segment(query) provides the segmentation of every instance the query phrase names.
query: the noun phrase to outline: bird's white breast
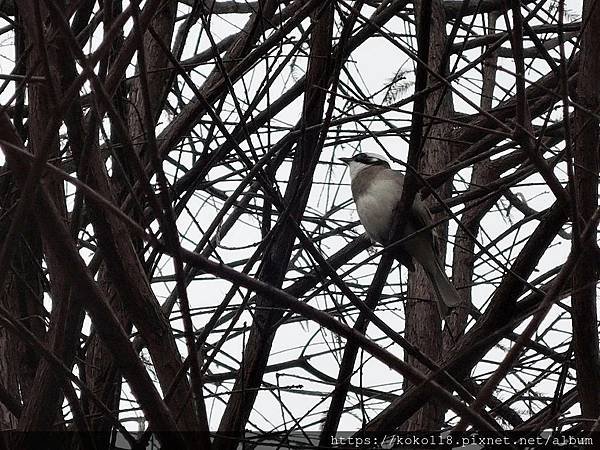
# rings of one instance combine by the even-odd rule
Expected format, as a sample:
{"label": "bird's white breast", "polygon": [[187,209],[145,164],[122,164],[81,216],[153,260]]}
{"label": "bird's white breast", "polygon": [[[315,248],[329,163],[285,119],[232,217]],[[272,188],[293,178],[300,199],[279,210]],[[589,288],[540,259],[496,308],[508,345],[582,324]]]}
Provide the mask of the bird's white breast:
{"label": "bird's white breast", "polygon": [[360,220],[370,237],[380,243],[385,243],[388,239],[389,231],[392,221],[392,215],[399,197],[397,183],[387,179],[379,179],[375,178],[362,193],[359,194],[355,200],[357,210]]}

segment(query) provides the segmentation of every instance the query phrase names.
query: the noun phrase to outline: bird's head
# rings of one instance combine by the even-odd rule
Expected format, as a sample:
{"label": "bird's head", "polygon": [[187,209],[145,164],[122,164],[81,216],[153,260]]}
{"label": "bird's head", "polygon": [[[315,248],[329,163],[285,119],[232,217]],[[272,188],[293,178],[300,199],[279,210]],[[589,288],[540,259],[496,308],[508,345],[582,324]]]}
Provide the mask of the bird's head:
{"label": "bird's head", "polygon": [[347,164],[350,172],[350,176],[352,179],[360,172],[364,169],[370,167],[375,166],[379,166],[385,168],[389,168],[390,166],[388,161],[383,156],[373,153],[359,153],[351,157],[343,157],[338,159],[342,161]]}

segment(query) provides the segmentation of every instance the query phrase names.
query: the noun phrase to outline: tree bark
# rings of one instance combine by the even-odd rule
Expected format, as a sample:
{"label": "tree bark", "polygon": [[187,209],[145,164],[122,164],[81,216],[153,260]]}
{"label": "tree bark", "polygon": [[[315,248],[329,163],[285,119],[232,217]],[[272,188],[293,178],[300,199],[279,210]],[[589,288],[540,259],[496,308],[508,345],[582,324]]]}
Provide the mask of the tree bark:
{"label": "tree bark", "polygon": [[[573,272],[572,314],[574,349],[577,373],[577,387],[581,404],[582,415],[589,419],[596,419],[600,414],[600,361],[599,357],[596,300],[596,273],[599,269],[597,257],[596,233],[595,228],[589,242],[581,242],[577,232],[573,231],[573,247],[583,253]],[[582,232],[598,206],[599,136],[599,122],[596,115],[591,115],[578,108],[575,111],[575,144],[574,148],[575,202],[578,217],[572,219],[576,222],[573,229]],[[600,2],[593,0],[583,0],[583,21],[586,25],[583,32],[581,55],[577,88],[577,102],[590,111],[597,112],[600,106],[600,91],[598,87],[598,73],[600,73],[600,37],[598,31],[600,24]]]}
{"label": "tree bark", "polygon": [[[422,266],[416,265],[415,271],[409,274],[408,297],[405,305],[406,323],[406,340],[436,362],[440,359],[443,346],[443,340],[440,317],[436,304],[436,295]],[[427,63],[433,70],[444,75],[447,70],[446,64],[443,60],[446,43],[445,29],[446,19],[441,0],[422,0],[415,2],[418,34],[426,25],[429,29],[429,59]],[[429,127],[429,132],[424,138],[424,144],[419,163],[418,172],[424,176],[436,173],[446,168],[453,159],[452,147],[443,138],[450,133],[452,127],[443,122]],[[438,403],[433,401],[425,404],[404,427],[408,431],[439,430],[443,422],[444,408]],[[429,94],[426,101],[425,114],[436,117],[446,118],[453,116],[452,95],[445,89],[439,89]],[[440,258],[444,267],[446,249],[447,223],[436,228]],[[437,190],[442,199],[450,197],[452,186],[451,182],[447,182]],[[405,360],[420,370],[425,370],[424,366],[408,354]],[[427,8],[426,1],[431,2],[430,9],[431,13],[422,17],[423,8]],[[437,205],[437,201],[430,196],[426,201],[427,206]],[[428,79],[428,87],[434,84],[438,81],[429,74]],[[444,217],[445,213],[433,215],[434,222]],[[428,25],[418,22],[422,20],[431,21]],[[405,389],[410,388],[410,383],[404,382]]]}

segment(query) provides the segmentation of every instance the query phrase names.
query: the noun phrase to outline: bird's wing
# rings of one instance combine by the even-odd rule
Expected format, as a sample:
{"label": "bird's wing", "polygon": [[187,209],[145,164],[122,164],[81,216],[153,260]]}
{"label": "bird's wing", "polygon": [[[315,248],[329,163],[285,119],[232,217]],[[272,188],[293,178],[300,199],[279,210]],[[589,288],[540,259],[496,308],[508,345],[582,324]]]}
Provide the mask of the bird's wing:
{"label": "bird's wing", "polygon": [[418,228],[421,228],[429,226],[433,223],[433,219],[429,210],[422,199],[421,195],[419,193],[415,198],[413,204],[412,212],[415,221],[415,225],[418,225]]}
{"label": "bird's wing", "polygon": [[[415,199],[413,205],[412,214],[414,218],[415,222],[415,226],[417,230],[422,228],[431,226],[433,223],[433,219],[431,214],[429,210],[422,199],[420,194],[418,194]],[[438,241],[439,237],[435,230],[436,229],[431,229],[431,241],[435,254],[439,254],[439,245]]]}
{"label": "bird's wing", "polygon": [[[417,229],[429,226],[433,223],[432,217],[429,211],[425,205],[419,194],[418,193],[414,200],[412,210],[411,212],[413,216],[414,224]],[[395,183],[398,194],[398,200],[401,197],[404,180],[404,176],[400,171],[389,169],[381,172],[383,176]]]}
{"label": "bird's wing", "polygon": [[[410,219],[415,230],[423,229],[432,225],[433,219],[429,210],[422,199],[421,195],[418,193],[414,200],[411,211]],[[390,169],[383,172],[384,176],[394,180],[399,193],[398,198],[400,198],[402,191],[404,179],[404,175],[399,171]],[[438,249],[437,235],[434,230],[431,230],[432,244],[437,255]]]}

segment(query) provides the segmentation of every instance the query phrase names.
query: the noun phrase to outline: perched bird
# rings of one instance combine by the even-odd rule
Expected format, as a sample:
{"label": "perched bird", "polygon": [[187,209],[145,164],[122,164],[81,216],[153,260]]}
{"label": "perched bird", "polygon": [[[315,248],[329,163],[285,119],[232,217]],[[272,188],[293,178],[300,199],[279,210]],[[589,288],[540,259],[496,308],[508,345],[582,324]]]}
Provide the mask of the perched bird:
{"label": "perched bird", "polygon": [[[353,197],[360,220],[371,239],[385,246],[389,243],[390,233],[393,222],[393,214],[402,194],[404,175],[398,171],[391,169],[387,160],[379,155],[370,153],[360,153],[350,158],[339,158],[348,166],[351,179],[351,188]],[[426,228],[405,242],[394,253],[394,257],[411,270],[414,270],[413,259],[423,267],[429,278],[437,295],[439,311],[442,317],[446,316],[449,308],[457,306],[460,302],[460,296],[448,278],[440,262],[432,230],[428,228],[433,222],[429,211],[421,199],[417,195],[405,224],[403,232],[397,236],[397,240],[412,234],[418,230]]]}

